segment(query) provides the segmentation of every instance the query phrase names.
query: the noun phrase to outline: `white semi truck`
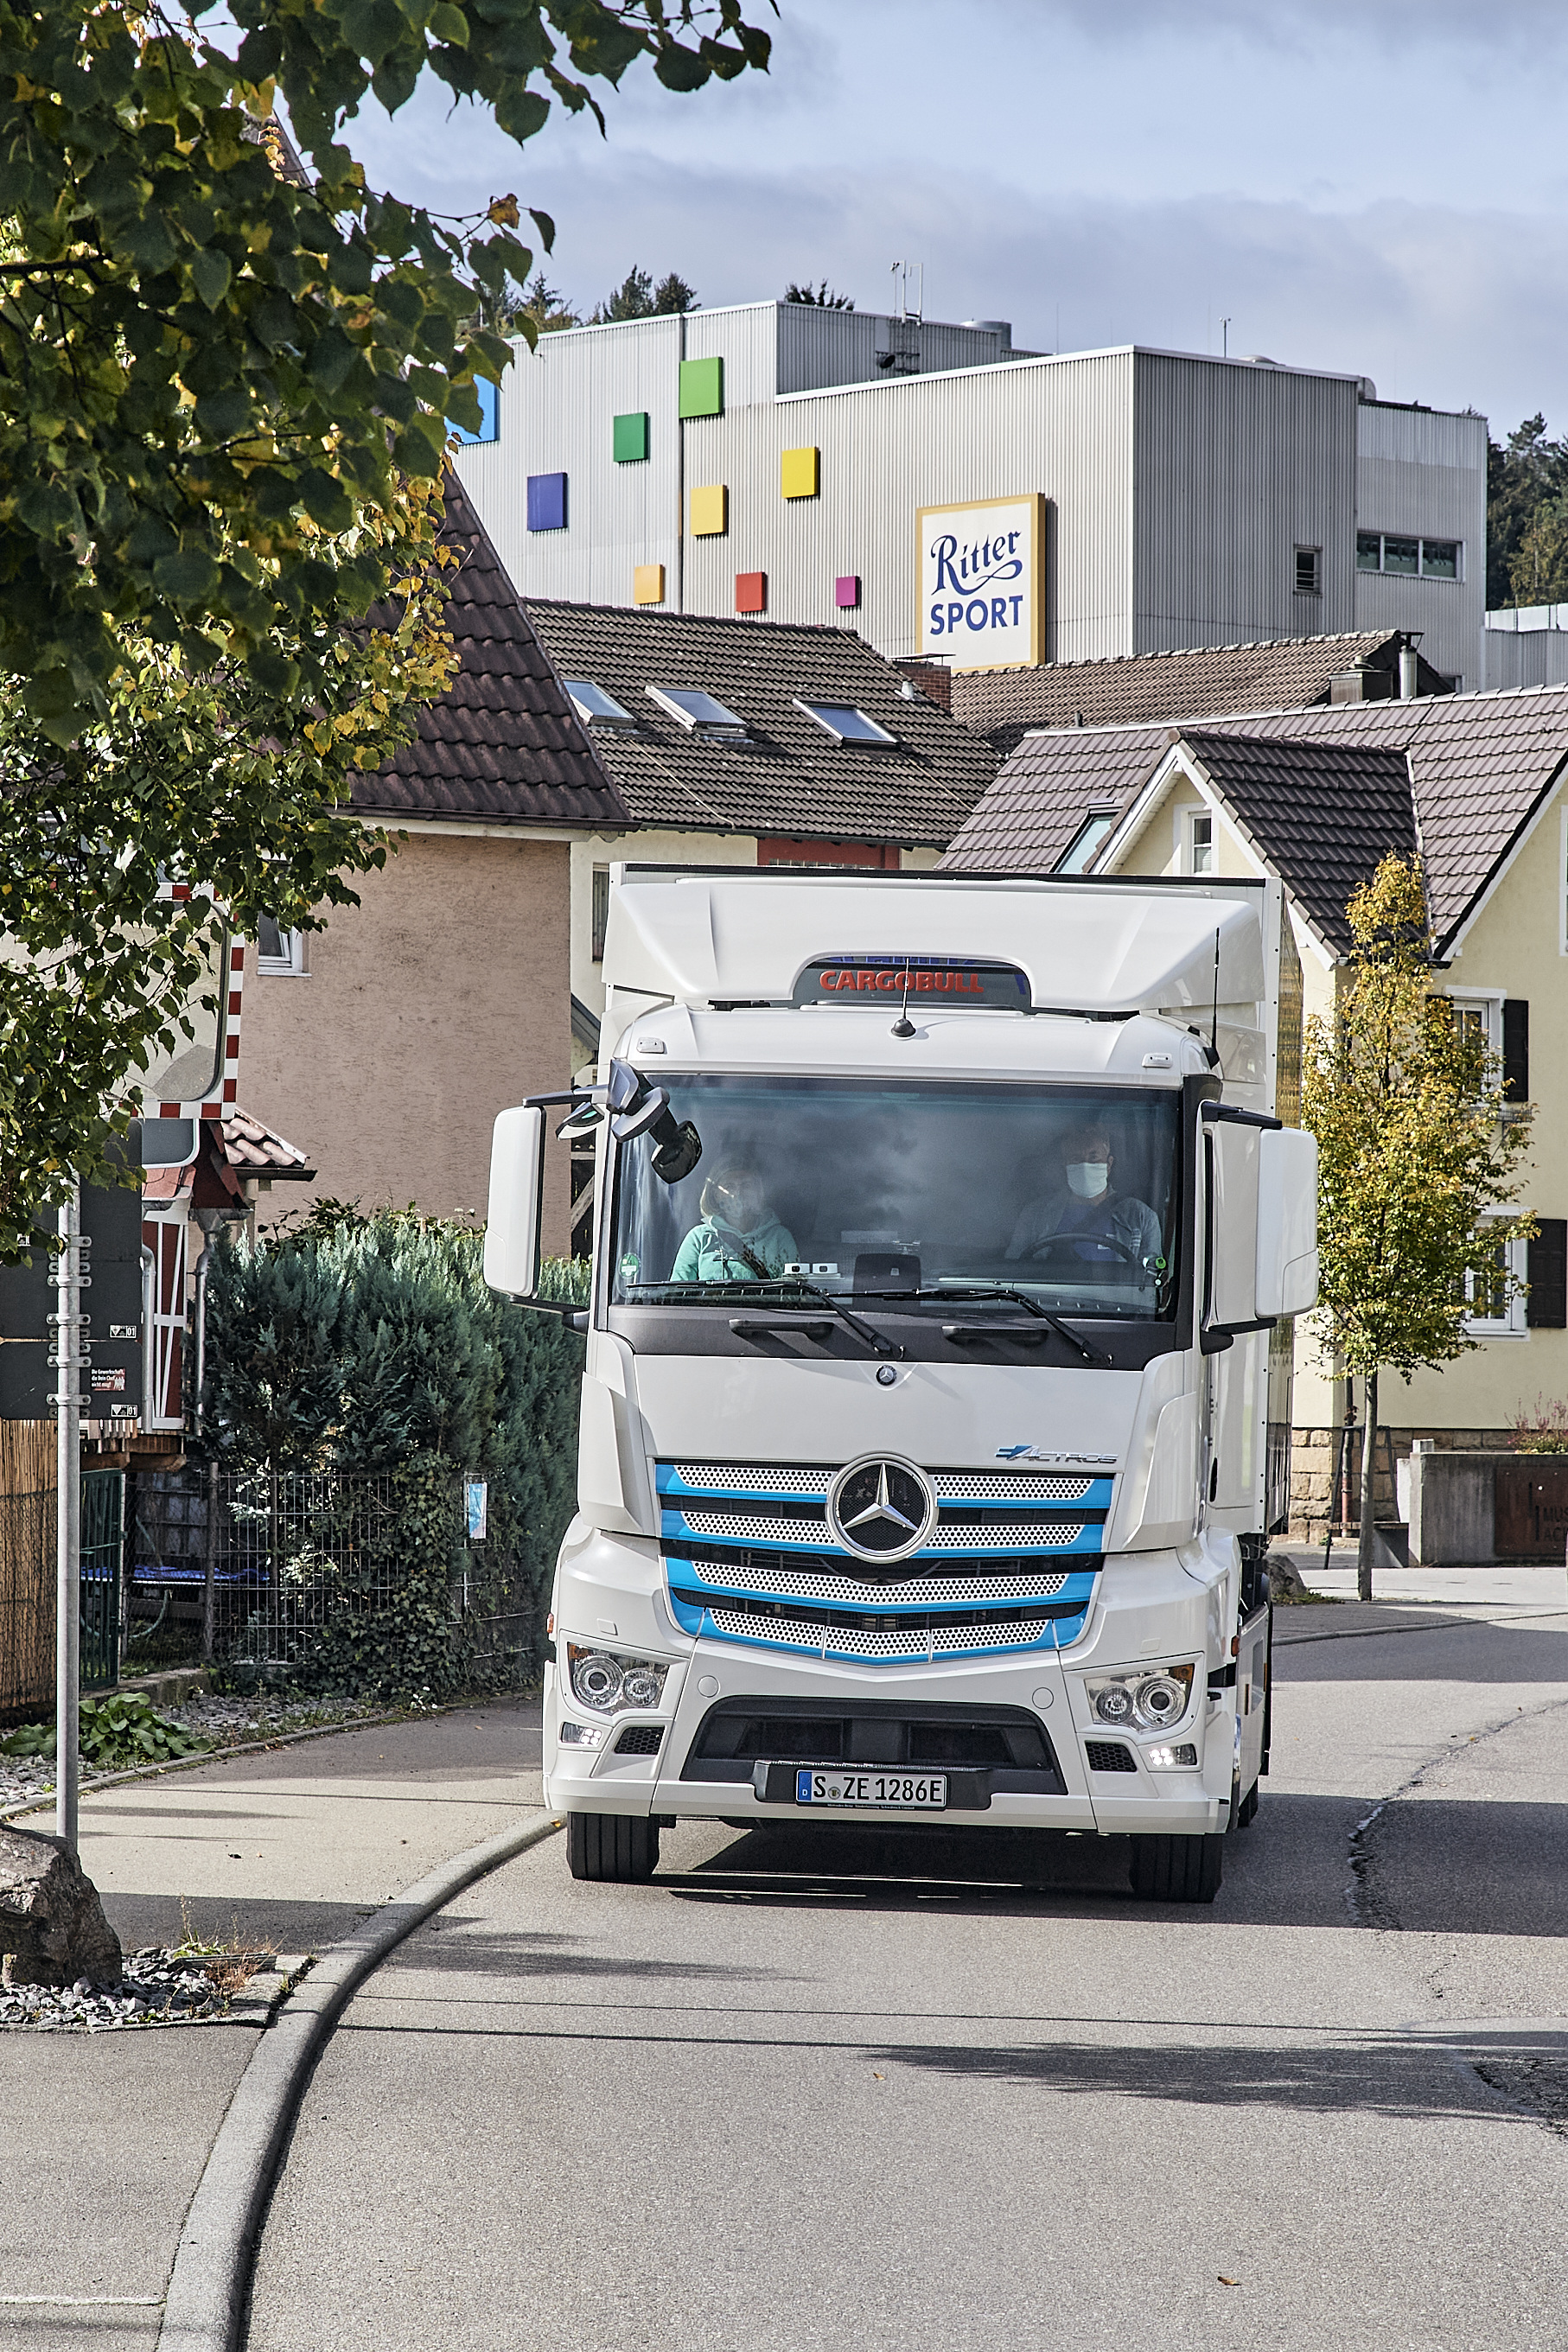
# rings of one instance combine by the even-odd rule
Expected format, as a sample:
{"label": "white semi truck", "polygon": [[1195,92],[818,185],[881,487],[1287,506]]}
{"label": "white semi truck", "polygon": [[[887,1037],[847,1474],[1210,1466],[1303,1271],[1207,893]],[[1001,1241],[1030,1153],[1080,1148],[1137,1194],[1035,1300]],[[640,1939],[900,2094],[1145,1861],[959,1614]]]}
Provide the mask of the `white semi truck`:
{"label": "white semi truck", "polygon": [[578,1499],[556,1569],[543,1711],[546,1801],[568,1817],[570,1869],[582,1879],[646,1880],[675,1821],[1034,1829],[1130,1837],[1131,1885],[1147,1899],[1212,1901],[1227,1832],[1251,1822],[1268,1754],[1270,1618],[1265,1551],[1288,1507],[1290,1319],[1316,1300],[1315,1144],[1297,1125],[1301,968],[1277,884],[716,871],[615,867],[603,966],[607,994],[598,1083],[502,1111],[496,1122],[485,1266],[491,1286],[539,1307],[540,1218],[549,1129],[595,1141],[596,1226],[581,1410]]}

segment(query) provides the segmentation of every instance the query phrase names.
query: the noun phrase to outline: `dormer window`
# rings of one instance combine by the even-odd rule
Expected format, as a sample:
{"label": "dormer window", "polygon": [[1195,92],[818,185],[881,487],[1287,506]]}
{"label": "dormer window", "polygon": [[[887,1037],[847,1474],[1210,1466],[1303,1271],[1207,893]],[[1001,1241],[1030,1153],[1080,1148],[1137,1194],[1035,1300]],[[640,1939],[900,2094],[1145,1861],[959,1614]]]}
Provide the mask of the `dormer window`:
{"label": "dormer window", "polygon": [[636,727],[636,718],[604,689],[590,680],[567,678],[563,683],[581,719],[589,727],[626,729]]}
{"label": "dormer window", "polygon": [[793,703],[842,747],[876,751],[897,750],[899,739],[858,708],[795,697]]}
{"label": "dormer window", "polygon": [[663,710],[693,734],[721,739],[742,740],[748,732],[745,722],[712,696],[700,689],[650,687],[645,690]]}
{"label": "dormer window", "polygon": [[1112,830],[1115,823],[1115,812],[1109,810],[1098,810],[1091,813],[1080,826],[1054,870],[1058,873],[1071,875],[1085,873],[1098,850]]}

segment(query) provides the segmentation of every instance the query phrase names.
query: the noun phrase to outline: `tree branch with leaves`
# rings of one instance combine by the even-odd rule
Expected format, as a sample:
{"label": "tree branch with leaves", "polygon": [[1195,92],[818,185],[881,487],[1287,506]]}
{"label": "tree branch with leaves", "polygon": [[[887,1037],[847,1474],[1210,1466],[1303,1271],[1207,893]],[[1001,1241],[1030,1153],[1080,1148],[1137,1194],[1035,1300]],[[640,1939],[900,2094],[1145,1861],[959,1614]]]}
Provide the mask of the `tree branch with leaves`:
{"label": "tree branch with leaves", "polygon": [[1505,1117],[1500,1056],[1435,986],[1426,894],[1419,859],[1389,855],[1347,904],[1353,941],[1350,976],[1331,1022],[1316,1015],[1308,1023],[1304,1055],[1302,1122],[1318,1139],[1320,1170],[1319,1242],[1324,1346],[1365,1388],[1358,1586],[1363,1601],[1371,1598],[1375,1532],[1372,1503],[1379,1371],[1385,1366],[1402,1377],[1453,1360],[1479,1344],[1467,1328],[1471,1276],[1501,1245],[1533,1230],[1529,1216],[1495,1215],[1513,1201],[1518,1164],[1528,1146],[1528,1123]]}

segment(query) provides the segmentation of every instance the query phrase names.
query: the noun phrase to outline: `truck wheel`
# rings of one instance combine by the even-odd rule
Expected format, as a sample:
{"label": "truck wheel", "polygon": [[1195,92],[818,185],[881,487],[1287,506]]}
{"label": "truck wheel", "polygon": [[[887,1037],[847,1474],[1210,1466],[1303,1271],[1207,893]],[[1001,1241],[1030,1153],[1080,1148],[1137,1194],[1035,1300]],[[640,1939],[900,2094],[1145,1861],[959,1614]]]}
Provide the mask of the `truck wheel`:
{"label": "truck wheel", "polygon": [[571,1874],[576,1880],[636,1884],[647,1883],[652,1876],[658,1858],[659,1829],[650,1819],[573,1811],[567,1814],[567,1856]]}
{"label": "truck wheel", "polygon": [[1131,1884],[1137,1898],[1148,1901],[1212,1903],[1221,1885],[1223,1866],[1223,1834],[1201,1835],[1134,1835],[1131,1840]]}

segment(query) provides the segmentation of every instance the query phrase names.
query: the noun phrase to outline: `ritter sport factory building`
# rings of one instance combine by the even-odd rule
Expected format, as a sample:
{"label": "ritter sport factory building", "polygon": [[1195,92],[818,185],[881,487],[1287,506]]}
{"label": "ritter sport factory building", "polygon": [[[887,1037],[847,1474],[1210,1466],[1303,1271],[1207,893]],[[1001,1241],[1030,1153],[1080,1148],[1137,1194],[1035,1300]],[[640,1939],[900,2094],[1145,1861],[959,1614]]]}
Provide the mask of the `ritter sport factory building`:
{"label": "ritter sport factory building", "polygon": [[960,668],[986,668],[1374,629],[1418,632],[1424,660],[1465,690],[1484,685],[1486,419],[1380,402],[1369,380],[1253,359],[1224,359],[1131,347],[1048,356],[1014,353],[1005,323],[952,325],[769,302],[551,333],[487,397],[483,436],[459,451],[460,475],[516,587],[523,596],[854,627],[890,659],[941,658]]}

